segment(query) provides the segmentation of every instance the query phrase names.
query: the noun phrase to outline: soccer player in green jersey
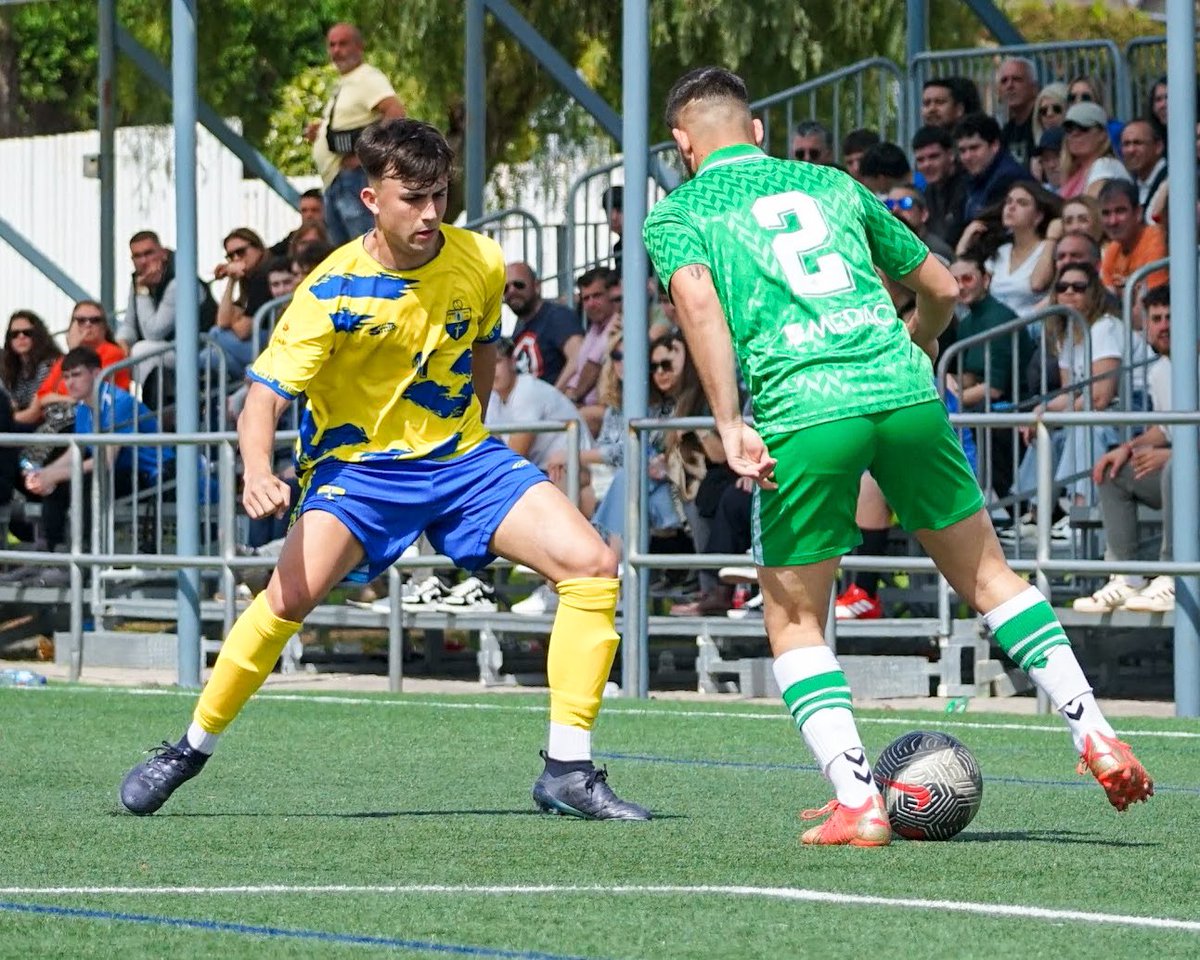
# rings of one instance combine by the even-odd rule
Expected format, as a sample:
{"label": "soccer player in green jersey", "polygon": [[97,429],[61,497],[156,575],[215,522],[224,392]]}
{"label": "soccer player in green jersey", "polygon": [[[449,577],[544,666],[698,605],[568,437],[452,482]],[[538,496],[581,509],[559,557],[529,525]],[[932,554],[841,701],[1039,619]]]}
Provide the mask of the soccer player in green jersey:
{"label": "soccer player in green jersey", "polygon": [[[682,329],[704,385],[731,469],[757,482],[753,510],[754,550],[777,683],[792,716],[837,796],[805,819],[832,815],[802,836],[803,843],[881,846],[890,842],[891,829],[852,716],[850,689],[823,632],[839,558],[860,542],[854,511],[861,473],[871,471],[903,525],[914,532],[958,594],[983,614],[998,643],[1048,696],[1069,726],[1083,771],[1092,772],[1118,811],[1153,794],[1152,781],[1128,745],[1120,741],[1101,712],[1053,610],[1038,591],[1008,568],[974,478],[933,385],[938,337],[950,320],[957,288],[954,278],[870,192],[836,168],[768,158],[759,148],[763,126],[751,116],[745,84],[728,70],[706,66],[683,75],[668,95],[666,120],[692,178],[651,209],[644,228],[645,243],[658,275],[669,288]],[[918,313],[907,326],[898,319],[876,269],[914,290]],[[755,429],[742,421],[734,372],[735,354],[753,399]]]}

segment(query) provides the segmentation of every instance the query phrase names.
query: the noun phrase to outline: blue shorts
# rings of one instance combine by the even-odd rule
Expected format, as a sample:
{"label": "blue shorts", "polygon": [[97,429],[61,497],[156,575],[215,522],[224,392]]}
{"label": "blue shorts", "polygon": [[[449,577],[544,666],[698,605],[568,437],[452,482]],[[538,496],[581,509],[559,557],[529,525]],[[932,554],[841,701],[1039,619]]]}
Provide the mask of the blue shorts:
{"label": "blue shorts", "polygon": [[472,571],[484,567],[496,557],[487,550],[491,537],[520,496],[535,484],[549,481],[539,469],[495,438],[489,438],[468,453],[449,461],[419,460],[355,463],[329,459],[316,464],[294,516],[318,509],[336,516],[363,546],[365,561],[346,578],[356,582],[366,582],[384,573],[423,532],[436,550],[449,556],[458,566]]}

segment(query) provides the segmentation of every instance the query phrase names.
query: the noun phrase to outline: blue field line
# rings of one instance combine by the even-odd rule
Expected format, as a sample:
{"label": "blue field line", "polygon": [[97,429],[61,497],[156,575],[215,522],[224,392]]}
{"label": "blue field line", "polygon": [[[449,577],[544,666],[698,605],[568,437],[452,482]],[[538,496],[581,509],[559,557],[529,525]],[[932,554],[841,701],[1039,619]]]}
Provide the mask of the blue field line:
{"label": "blue field line", "polygon": [[[664,757],[650,755],[607,752],[598,752],[593,755],[598,759],[617,760],[697,767],[738,769],[766,772],[804,772],[819,773],[819,767],[811,764],[795,764]],[[1081,777],[1070,781],[984,775],[984,782],[1011,785],[1084,789],[1092,789],[1094,785],[1091,779]],[[1168,792],[1200,795],[1200,787],[1164,785],[1156,782],[1154,786],[1155,793]]]}
{"label": "blue field line", "polygon": [[122,912],[0,901],[0,911],[41,915],[73,919],[104,920],[174,928],[265,937],[384,948],[480,958],[498,958],[502,960],[594,960],[586,957],[433,942],[313,930],[282,928],[208,920],[126,913]]}

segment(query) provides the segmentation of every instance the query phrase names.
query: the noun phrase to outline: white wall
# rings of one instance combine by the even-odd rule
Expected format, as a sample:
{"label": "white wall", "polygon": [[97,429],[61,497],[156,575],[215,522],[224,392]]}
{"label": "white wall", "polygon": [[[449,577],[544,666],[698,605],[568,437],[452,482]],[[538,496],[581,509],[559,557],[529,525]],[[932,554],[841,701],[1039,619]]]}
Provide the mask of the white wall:
{"label": "white wall", "polygon": [[[99,138],[95,130],[48,137],[0,140],[0,214],[90,294],[99,295],[99,181],[83,176],[84,156],[99,152]],[[197,139],[198,259],[201,275],[207,279],[223,254],[221,239],[235,227],[250,226],[270,245],[296,226],[298,215],[260,181],[242,180],[242,164],[201,127]],[[139,229],[154,229],[168,247],[175,247],[173,144],[170,127],[119,128],[115,142],[116,162],[115,239],[117,263],[115,294],[118,309],[123,308],[129,288],[128,238]],[[34,309],[54,331],[66,328],[72,301],[0,240],[0,323],[16,308]],[[298,190],[319,185],[319,177],[294,178]]]}

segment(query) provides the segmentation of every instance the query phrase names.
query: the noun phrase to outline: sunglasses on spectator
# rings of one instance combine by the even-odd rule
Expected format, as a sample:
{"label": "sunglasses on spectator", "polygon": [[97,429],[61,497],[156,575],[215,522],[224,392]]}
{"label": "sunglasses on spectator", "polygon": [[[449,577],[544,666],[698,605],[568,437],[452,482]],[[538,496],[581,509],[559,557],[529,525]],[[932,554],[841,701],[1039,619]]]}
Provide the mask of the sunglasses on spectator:
{"label": "sunglasses on spectator", "polygon": [[821,157],[822,151],[818,148],[798,148],[793,151],[793,159],[809,161],[816,161]]}
{"label": "sunglasses on spectator", "polygon": [[525,290],[528,285],[526,281],[520,280],[514,280],[510,281],[506,281],[505,289],[513,288],[512,289],[520,290]]}
{"label": "sunglasses on spectator", "polygon": [[669,359],[656,362],[650,362],[649,367],[651,374],[659,372],[669,372],[673,370],[673,361]]}
{"label": "sunglasses on spectator", "polygon": [[76,315],[72,317],[72,321],[81,325],[100,325],[105,323],[105,317],[102,315],[92,315]]}
{"label": "sunglasses on spectator", "polygon": [[249,244],[226,251],[226,258],[230,261],[244,257],[250,248]]}
{"label": "sunglasses on spectator", "polygon": [[623,351],[619,349],[611,351],[610,358],[614,361],[623,361]]}
{"label": "sunglasses on spectator", "polygon": [[1056,286],[1056,291],[1061,294],[1069,292],[1080,293],[1085,293],[1089,287],[1089,283],[1082,281],[1076,281],[1074,282],[1059,282]]}
{"label": "sunglasses on spectator", "polygon": [[1069,93],[1067,99],[1067,103],[1086,102],[1094,102],[1094,98],[1092,94],[1088,92],[1081,92],[1079,93]]}
{"label": "sunglasses on spectator", "polygon": [[914,198],[910,196],[906,196],[898,199],[890,198],[885,198],[883,202],[887,209],[892,212],[899,210],[905,211],[913,209],[915,202]]}
{"label": "sunglasses on spectator", "polygon": [[22,336],[28,338],[32,338],[34,329],[22,327],[23,328],[13,328],[8,331],[7,338],[10,341]]}
{"label": "sunglasses on spectator", "polygon": [[1064,105],[1059,103],[1048,103],[1042,105],[1039,109],[1039,115],[1044,116],[1054,114],[1062,114],[1064,111]]}

